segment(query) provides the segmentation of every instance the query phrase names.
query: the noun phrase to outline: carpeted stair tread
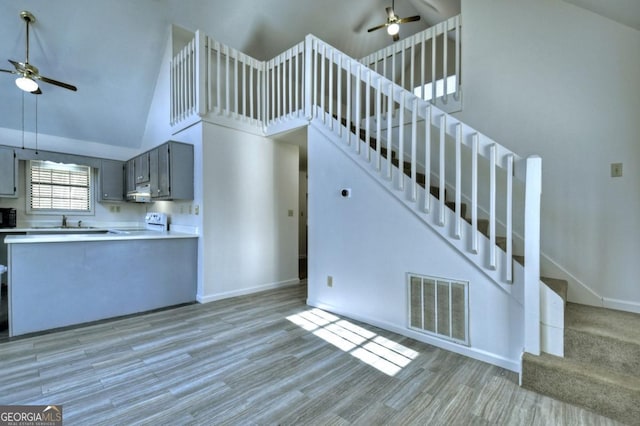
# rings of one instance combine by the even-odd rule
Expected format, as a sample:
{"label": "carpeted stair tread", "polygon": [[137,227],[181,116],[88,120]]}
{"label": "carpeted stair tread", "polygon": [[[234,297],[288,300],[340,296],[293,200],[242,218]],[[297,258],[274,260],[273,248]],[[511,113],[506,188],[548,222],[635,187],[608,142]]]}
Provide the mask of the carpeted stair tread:
{"label": "carpeted stair tread", "polygon": [[565,357],[580,361],[605,367],[612,371],[629,376],[634,376],[640,380],[640,315],[636,314],[576,304],[568,302],[565,312]]}
{"label": "carpeted stair tread", "polygon": [[487,219],[478,219],[477,222],[477,227],[480,232],[488,238],[489,236],[489,220]]}
{"label": "carpeted stair tread", "polygon": [[640,345],[640,314],[584,305],[573,303],[567,303],[565,316],[566,320],[565,327],[580,331],[598,335],[605,336],[636,343]]}
{"label": "carpeted stair tread", "polygon": [[[466,217],[467,206],[465,203],[461,203],[460,205],[461,211],[461,217]],[[453,201],[445,201],[445,205],[450,209],[455,212],[455,202]]]}
{"label": "carpeted stair tread", "polygon": [[628,424],[640,425],[640,379],[609,371],[603,368],[566,358],[562,358],[543,353],[539,356],[524,353],[523,359],[522,382],[523,387],[555,398],[570,403],[581,406],[603,415]]}
{"label": "carpeted stair tread", "polygon": [[565,280],[547,277],[541,277],[541,281],[542,281],[550,288],[559,295],[560,295],[566,304],[566,300],[567,302],[568,282]]}

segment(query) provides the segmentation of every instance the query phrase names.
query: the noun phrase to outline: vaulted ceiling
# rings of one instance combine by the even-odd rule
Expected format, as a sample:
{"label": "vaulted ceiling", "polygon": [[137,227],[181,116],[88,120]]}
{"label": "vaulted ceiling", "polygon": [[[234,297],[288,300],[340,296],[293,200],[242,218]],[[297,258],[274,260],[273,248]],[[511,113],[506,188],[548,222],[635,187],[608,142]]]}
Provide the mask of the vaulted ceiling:
{"label": "vaulted ceiling", "polygon": [[[385,31],[367,33],[366,29],[385,22],[385,9],[393,0],[134,0],[22,0],[0,2],[0,70],[13,68],[7,60],[25,61],[25,23],[20,17],[21,10],[31,11],[37,20],[31,28],[30,62],[39,68],[42,75],[76,85],[79,91],[73,92],[43,83],[41,96],[25,94],[23,115],[23,92],[14,85],[15,76],[0,72],[0,138],[7,136],[3,129],[36,131],[36,98],[37,100],[37,133],[137,149],[140,145],[171,23],[193,31],[199,29],[216,39],[259,59],[268,59],[303,40],[309,32],[357,59],[392,43]],[[396,0],[395,9],[399,16],[421,15],[423,20],[402,25],[400,35],[404,38],[460,12],[460,0]],[[564,0],[640,30],[640,0]]]}
{"label": "vaulted ceiling", "polygon": [[[36,107],[38,133],[132,148],[140,146],[161,60],[172,23],[192,31],[199,29],[216,39],[259,59],[268,59],[303,40],[305,35],[311,33],[357,59],[393,42],[383,30],[367,34],[367,28],[385,22],[385,7],[390,6],[392,0],[236,0],[232,1],[214,0],[54,0],[0,1],[0,69],[12,69],[8,60],[25,61],[25,22],[19,17],[22,10],[29,10],[37,18],[30,31],[30,63],[38,67],[42,75],[76,85],[77,93],[47,84],[41,84],[43,95],[25,94],[14,85],[15,76],[0,72],[0,128],[31,131],[36,129]],[[402,25],[400,34],[403,38],[460,12],[460,0],[397,0],[395,4],[396,13],[401,16],[420,14],[423,20]]]}

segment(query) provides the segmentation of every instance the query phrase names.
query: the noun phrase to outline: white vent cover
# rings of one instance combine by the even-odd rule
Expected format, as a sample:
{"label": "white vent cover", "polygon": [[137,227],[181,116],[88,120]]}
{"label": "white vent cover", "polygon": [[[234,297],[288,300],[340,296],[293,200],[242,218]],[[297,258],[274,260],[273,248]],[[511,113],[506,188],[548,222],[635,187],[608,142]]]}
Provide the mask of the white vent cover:
{"label": "white vent cover", "polygon": [[468,325],[468,282],[457,281],[441,278],[425,276],[409,273],[408,277],[409,309],[409,328],[418,331],[469,346]]}

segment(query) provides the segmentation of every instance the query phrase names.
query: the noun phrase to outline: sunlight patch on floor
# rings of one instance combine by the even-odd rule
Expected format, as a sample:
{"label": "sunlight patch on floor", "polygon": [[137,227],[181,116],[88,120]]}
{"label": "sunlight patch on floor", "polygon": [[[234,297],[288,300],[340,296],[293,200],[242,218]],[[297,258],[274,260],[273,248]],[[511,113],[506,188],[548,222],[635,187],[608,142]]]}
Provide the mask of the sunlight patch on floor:
{"label": "sunlight patch on floor", "polygon": [[287,317],[288,320],[338,348],[343,351],[348,353],[371,366],[392,377],[399,372],[417,357],[419,353],[400,344],[320,309],[315,308]]}

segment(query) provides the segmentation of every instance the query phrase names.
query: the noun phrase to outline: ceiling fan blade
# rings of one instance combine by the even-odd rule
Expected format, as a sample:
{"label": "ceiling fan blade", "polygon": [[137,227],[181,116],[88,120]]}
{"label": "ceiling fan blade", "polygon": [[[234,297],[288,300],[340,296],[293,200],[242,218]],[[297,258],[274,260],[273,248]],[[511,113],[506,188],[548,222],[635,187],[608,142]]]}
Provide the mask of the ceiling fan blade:
{"label": "ceiling fan blade", "polygon": [[387,24],[386,23],[368,29],[367,31],[370,32],[384,28],[389,24]]}
{"label": "ceiling fan blade", "polygon": [[42,76],[38,76],[34,78],[36,78],[41,80],[44,82],[58,86],[69,90],[76,91],[77,91],[77,88],[71,84],[65,83],[58,81]]}
{"label": "ceiling fan blade", "polygon": [[393,41],[396,42],[400,39],[400,38],[399,34],[395,34],[394,36],[393,34]]}
{"label": "ceiling fan blade", "polygon": [[417,15],[415,16],[413,16],[405,18],[401,18],[396,21],[400,24],[410,22],[417,21],[421,19],[421,16]]}
{"label": "ceiling fan blade", "polygon": [[396,16],[393,8],[391,7],[387,7],[386,10],[387,15],[390,20],[392,20],[396,18]]}
{"label": "ceiling fan blade", "polygon": [[24,68],[21,63],[9,59],[8,62],[9,62],[19,71]]}
{"label": "ceiling fan blade", "polygon": [[14,69],[13,71],[11,70],[0,69],[0,72],[3,72],[15,74],[16,72]]}

